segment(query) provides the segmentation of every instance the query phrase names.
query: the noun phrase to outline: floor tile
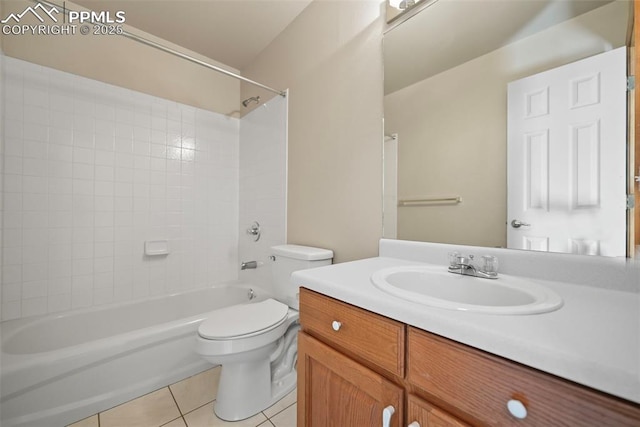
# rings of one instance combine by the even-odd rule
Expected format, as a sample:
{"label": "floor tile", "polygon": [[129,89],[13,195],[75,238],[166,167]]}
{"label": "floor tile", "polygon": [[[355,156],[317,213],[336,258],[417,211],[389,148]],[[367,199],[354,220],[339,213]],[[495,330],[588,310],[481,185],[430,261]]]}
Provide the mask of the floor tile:
{"label": "floor tile", "polygon": [[259,425],[258,427],[274,427],[274,425],[269,421],[265,421],[265,422]]}
{"label": "floor tile", "polygon": [[168,388],[166,387],[116,407],[99,414],[100,427],[147,427],[160,426],[175,419],[180,417],[180,413],[176,404]]}
{"label": "floor tile", "polygon": [[292,391],[283,398],[270,407],[263,411],[267,418],[271,418],[288,407],[296,403],[297,397],[297,388]]}
{"label": "floor tile", "polygon": [[185,414],[214,400],[216,397],[221,367],[218,366],[183,380],[170,386],[170,389],[175,399],[182,414]]}
{"label": "floor tile", "polygon": [[283,411],[279,413],[269,420],[274,424],[275,427],[296,427],[297,423],[297,404],[294,404]]}
{"label": "floor tile", "polygon": [[168,423],[163,425],[162,427],[186,427],[185,421],[184,421],[182,417],[179,418]]}
{"label": "floor tile", "polygon": [[93,415],[93,416],[86,418],[68,426],[69,427],[99,427],[98,415]]}
{"label": "floor tile", "polygon": [[213,402],[212,402],[185,415],[184,417],[188,427],[220,427],[224,426],[233,427],[255,427],[263,423],[268,419],[261,413],[260,413],[255,416],[245,420],[234,422],[227,422],[219,419],[215,414],[213,410]]}

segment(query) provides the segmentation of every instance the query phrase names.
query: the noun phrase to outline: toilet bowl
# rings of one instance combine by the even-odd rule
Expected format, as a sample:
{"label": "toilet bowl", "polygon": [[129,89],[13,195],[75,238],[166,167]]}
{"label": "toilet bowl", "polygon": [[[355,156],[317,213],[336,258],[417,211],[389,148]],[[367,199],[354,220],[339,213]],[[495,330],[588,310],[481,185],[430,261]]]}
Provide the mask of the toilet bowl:
{"label": "toilet bowl", "polygon": [[248,418],[271,406],[294,389],[296,385],[297,333],[299,329],[298,298],[298,288],[289,281],[292,271],[330,264],[333,255],[332,251],[296,245],[281,245],[272,248],[272,276],[274,281],[275,297],[258,302],[237,305],[214,311],[199,325],[195,351],[206,360],[215,365],[222,365],[214,411],[219,418],[226,421],[236,421]]}

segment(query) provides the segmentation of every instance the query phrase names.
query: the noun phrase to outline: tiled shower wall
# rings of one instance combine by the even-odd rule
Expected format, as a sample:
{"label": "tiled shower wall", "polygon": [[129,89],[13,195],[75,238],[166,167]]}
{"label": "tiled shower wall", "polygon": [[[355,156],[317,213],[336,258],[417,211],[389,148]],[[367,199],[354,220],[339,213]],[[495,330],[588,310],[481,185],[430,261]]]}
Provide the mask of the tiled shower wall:
{"label": "tiled shower wall", "polygon": [[[200,287],[235,279],[238,275],[239,120],[3,56],[2,87],[5,113],[2,128],[4,143],[3,161],[2,264],[2,320],[147,297]],[[145,240],[169,240],[169,256],[146,257],[143,249]]]}

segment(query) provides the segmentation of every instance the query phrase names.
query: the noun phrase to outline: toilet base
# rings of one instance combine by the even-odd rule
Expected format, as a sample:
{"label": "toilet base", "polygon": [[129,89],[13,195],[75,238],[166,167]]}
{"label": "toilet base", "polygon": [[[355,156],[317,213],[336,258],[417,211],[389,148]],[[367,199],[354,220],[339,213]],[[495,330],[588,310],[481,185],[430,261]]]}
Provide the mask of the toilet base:
{"label": "toilet base", "polygon": [[[270,389],[265,396],[264,390],[254,389],[257,384],[254,380],[250,386],[255,390],[247,397],[245,393],[239,401],[238,396],[232,396],[233,392],[224,394],[224,390],[229,391],[229,387],[224,389],[220,388],[223,392],[223,396],[218,395],[214,405],[214,411],[217,417],[225,421],[238,421],[249,418],[268,408],[283,398],[288,394],[295,389],[297,381],[297,374],[295,370],[286,375],[280,380],[270,385]],[[221,374],[221,385],[222,383],[222,372]]]}
{"label": "toilet base", "polygon": [[300,326],[295,320],[298,316],[293,316],[294,323],[290,324],[285,334],[277,341],[267,346],[226,357],[215,358],[222,364],[222,368],[218,388],[218,393],[214,407],[214,411],[217,417],[226,421],[239,421],[255,415],[271,406],[288,394],[296,387],[297,379],[297,372],[295,367],[297,359],[297,336]]}

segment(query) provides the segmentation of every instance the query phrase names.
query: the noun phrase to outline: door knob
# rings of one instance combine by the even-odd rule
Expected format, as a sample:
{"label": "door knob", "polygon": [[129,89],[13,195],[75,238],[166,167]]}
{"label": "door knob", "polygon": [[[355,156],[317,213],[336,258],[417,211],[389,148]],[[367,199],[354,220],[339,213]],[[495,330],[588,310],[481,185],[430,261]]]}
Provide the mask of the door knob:
{"label": "door knob", "polygon": [[516,219],[515,219],[511,221],[511,226],[514,228],[520,228],[521,226],[525,226],[527,227],[531,225],[531,224],[526,223]]}

